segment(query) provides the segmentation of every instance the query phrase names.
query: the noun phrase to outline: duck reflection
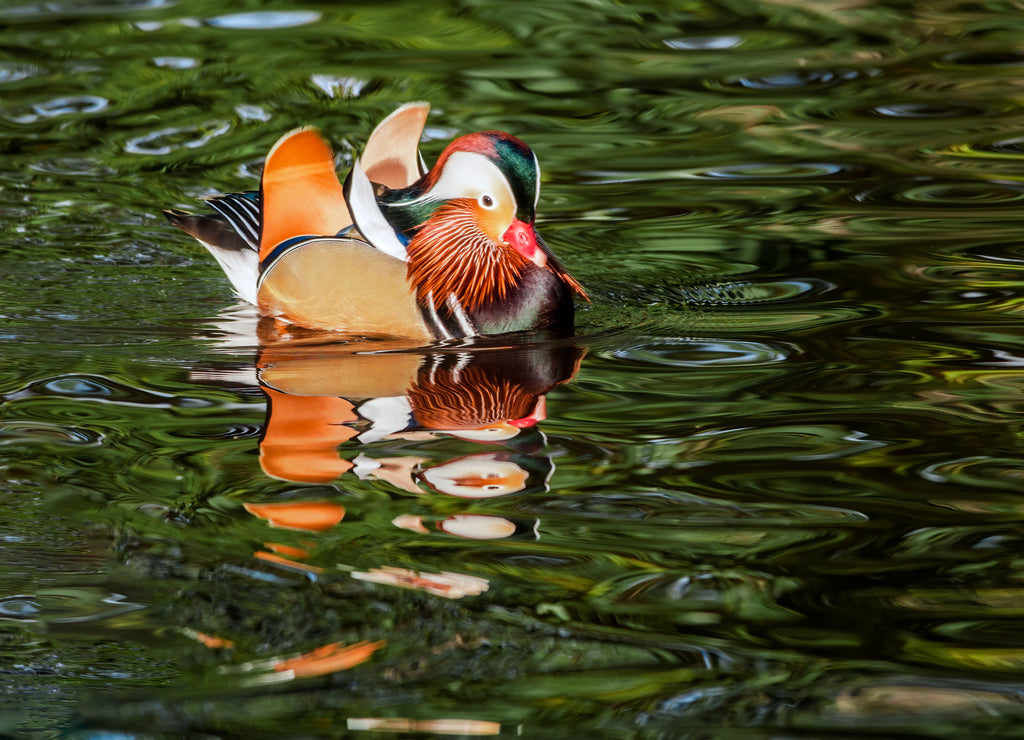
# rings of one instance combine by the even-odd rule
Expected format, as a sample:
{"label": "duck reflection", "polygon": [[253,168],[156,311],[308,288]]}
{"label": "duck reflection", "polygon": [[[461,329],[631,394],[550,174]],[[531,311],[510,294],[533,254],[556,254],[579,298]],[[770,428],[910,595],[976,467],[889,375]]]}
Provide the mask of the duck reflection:
{"label": "duck reflection", "polygon": [[[577,345],[562,343],[423,350],[411,350],[385,342],[366,344],[313,346],[293,342],[263,347],[257,363],[257,378],[268,399],[268,414],[260,444],[260,464],[267,475],[292,482],[325,483],[346,475],[382,481],[410,493],[434,492],[465,498],[483,498],[544,489],[554,466],[543,452],[545,441],[536,424],[545,418],[545,393],[575,376],[584,352]],[[447,437],[492,447],[489,451],[436,460],[417,454],[379,454],[365,446],[380,442],[419,441]]]}
{"label": "duck reflection", "polygon": [[[327,483],[344,476],[379,481],[412,494],[438,493],[465,499],[480,499],[545,489],[554,467],[537,424],[545,418],[545,393],[575,376],[585,351],[575,344],[554,342],[507,346],[413,349],[386,342],[317,346],[295,340],[265,345],[257,360],[257,379],[268,400],[267,418],[260,444],[260,464],[267,475],[292,482]],[[317,576],[323,570],[306,562],[316,545],[315,535],[339,525],[347,512],[335,501],[287,501],[244,504],[246,510],[272,527],[302,531],[315,537],[290,546],[266,541],[256,558]],[[537,521],[515,521],[494,515],[454,514],[428,518],[405,513],[394,518],[394,527],[421,534],[436,533],[471,540],[536,539]],[[487,580],[453,572],[429,573],[384,565],[351,573],[353,578],[457,599],[487,591]],[[445,437],[488,447],[486,451],[434,459],[429,452],[404,453],[402,445],[377,443],[431,440]]]}
{"label": "duck reflection", "polygon": [[[395,490],[420,496],[435,494],[468,501],[545,490],[554,466],[538,424],[546,418],[546,393],[576,376],[585,351],[566,339],[516,345],[416,348],[389,341],[366,341],[355,344],[323,344],[315,337],[270,341],[258,351],[255,379],[267,399],[267,414],[259,444],[259,464],[266,475],[289,482],[319,484],[361,480],[377,481]],[[345,526],[346,508],[340,501],[284,499],[242,502],[245,511],[268,527],[252,557],[266,566],[316,579],[339,571],[371,588],[405,589],[448,600],[479,597],[491,589],[490,579],[480,574],[445,568],[418,568],[405,560],[396,565],[383,548],[378,557],[365,551],[356,563],[338,565],[318,552],[330,530]],[[445,502],[433,513],[397,513],[391,522],[396,533],[485,541],[537,539],[539,522],[470,511],[452,511],[452,502]],[[388,644],[386,639],[353,643],[331,642],[300,654],[285,653],[239,667],[246,683],[261,685],[344,671],[368,661]],[[501,727],[491,722],[468,726],[461,720],[436,720],[436,725],[403,720],[358,719],[369,730],[407,726],[438,733],[450,727],[462,734],[492,734]],[[212,649],[232,649],[231,639],[190,629],[189,637]],[[217,378],[238,382],[235,371]],[[418,444],[447,440],[449,444]]]}

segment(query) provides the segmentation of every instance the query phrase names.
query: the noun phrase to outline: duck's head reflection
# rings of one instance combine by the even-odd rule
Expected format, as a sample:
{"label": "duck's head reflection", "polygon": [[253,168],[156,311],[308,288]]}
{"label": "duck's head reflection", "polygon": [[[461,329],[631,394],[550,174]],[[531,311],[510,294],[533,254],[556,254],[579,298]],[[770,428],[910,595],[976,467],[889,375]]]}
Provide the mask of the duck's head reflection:
{"label": "duck's head reflection", "polygon": [[[260,445],[261,468],[270,476],[296,482],[328,482],[344,474],[385,481],[410,492],[422,493],[424,489],[466,498],[483,498],[543,488],[552,470],[550,459],[541,453],[545,440],[536,425],[545,418],[545,393],[576,375],[584,351],[570,343],[539,343],[514,346],[416,350],[381,342],[344,345],[275,344],[262,349],[257,366],[259,381],[268,399],[268,415]],[[445,437],[493,446],[489,451],[439,460],[418,453],[394,452],[393,446],[362,447],[377,442],[417,441]]]}

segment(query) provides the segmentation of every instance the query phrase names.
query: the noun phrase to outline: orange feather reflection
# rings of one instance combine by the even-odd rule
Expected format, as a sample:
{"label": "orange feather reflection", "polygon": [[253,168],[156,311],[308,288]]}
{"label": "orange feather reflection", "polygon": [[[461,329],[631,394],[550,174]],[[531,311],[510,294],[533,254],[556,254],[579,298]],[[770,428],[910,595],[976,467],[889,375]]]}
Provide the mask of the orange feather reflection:
{"label": "orange feather reflection", "polygon": [[[452,495],[478,497],[527,490],[534,475],[540,482],[547,476],[512,456],[526,457],[537,448],[535,425],[545,418],[545,394],[575,375],[585,350],[569,343],[475,348],[464,351],[412,351],[383,342],[319,346],[287,341],[263,348],[257,366],[259,381],[268,398],[268,415],[260,445],[260,459],[264,472],[273,477],[296,482],[327,482],[347,473],[389,481],[400,489],[419,493],[421,486]],[[442,434],[473,442],[510,444],[515,452],[466,457],[433,465],[418,457],[405,466],[400,460],[360,455],[350,460],[339,454],[339,445],[365,445],[384,440],[415,440]]]}
{"label": "orange feather reflection", "polygon": [[365,662],[379,649],[385,645],[385,640],[374,642],[363,641],[346,647],[337,642],[323,646],[303,655],[281,661],[272,666],[276,672],[289,674],[293,679],[320,675],[348,669]]}
{"label": "orange feather reflection", "polygon": [[444,735],[487,736],[501,734],[501,724],[497,722],[467,719],[441,719],[419,720],[399,718],[350,718],[347,723],[348,729],[353,730],[408,733],[412,732]]}

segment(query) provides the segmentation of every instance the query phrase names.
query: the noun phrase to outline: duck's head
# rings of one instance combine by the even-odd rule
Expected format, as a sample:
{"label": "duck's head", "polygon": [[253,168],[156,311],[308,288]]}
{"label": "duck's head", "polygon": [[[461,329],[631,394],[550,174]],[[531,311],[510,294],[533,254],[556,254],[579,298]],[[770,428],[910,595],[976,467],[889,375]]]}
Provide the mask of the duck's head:
{"label": "duck's head", "polygon": [[433,169],[403,191],[381,191],[379,201],[383,211],[398,233],[408,240],[409,277],[422,302],[440,304],[451,294],[470,312],[490,303],[505,301],[530,269],[551,270],[581,291],[576,282],[569,278],[536,232],[535,224],[540,183],[540,168],[535,154],[524,142],[505,132],[487,131],[460,136],[444,150]]}
{"label": "duck's head", "polygon": [[381,202],[388,214],[395,213],[398,224],[410,239],[410,251],[415,241],[421,248],[436,247],[438,242],[450,241],[452,232],[458,229],[467,247],[473,242],[483,242],[493,249],[510,248],[524,260],[542,267],[546,264],[548,255],[535,230],[536,209],[539,197],[540,169],[536,156],[524,142],[504,131],[484,131],[456,138],[444,151],[433,169],[406,190],[382,194]]}
{"label": "duck's head", "polygon": [[449,300],[470,311],[507,300],[531,269],[548,272],[585,298],[583,289],[563,268],[539,236],[535,227],[540,185],[540,168],[536,155],[523,141],[503,131],[484,131],[458,137],[445,148],[434,167],[406,187],[392,188],[372,184],[356,161],[346,187],[353,218],[360,232],[376,247],[408,261],[408,277],[422,305],[432,305],[440,310]]}

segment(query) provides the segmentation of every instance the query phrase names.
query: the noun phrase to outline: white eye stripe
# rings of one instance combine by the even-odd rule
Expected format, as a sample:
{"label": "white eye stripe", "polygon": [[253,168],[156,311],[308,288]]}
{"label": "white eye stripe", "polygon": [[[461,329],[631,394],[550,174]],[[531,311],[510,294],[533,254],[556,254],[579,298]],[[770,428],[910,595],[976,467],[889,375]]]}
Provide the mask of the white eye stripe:
{"label": "white eye stripe", "polygon": [[448,158],[438,180],[431,189],[413,202],[430,201],[443,201],[459,198],[467,198],[481,199],[485,195],[489,195],[496,203],[507,202],[515,209],[517,205],[511,189],[503,173],[492,162],[482,155],[471,152],[455,152]]}

